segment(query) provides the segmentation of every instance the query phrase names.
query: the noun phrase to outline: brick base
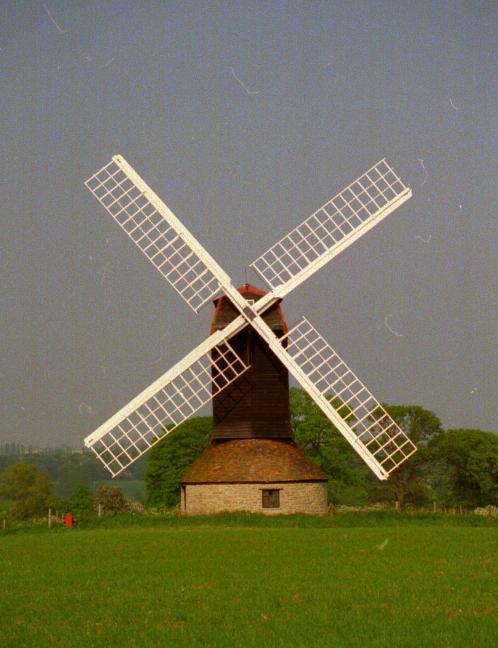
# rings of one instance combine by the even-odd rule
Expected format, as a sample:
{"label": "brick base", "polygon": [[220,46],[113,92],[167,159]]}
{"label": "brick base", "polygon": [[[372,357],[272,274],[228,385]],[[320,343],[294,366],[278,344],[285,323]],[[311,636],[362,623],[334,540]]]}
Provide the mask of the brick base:
{"label": "brick base", "polygon": [[[263,483],[219,484],[189,484],[182,486],[181,501],[181,512],[188,514],[206,514],[224,511],[244,511],[268,514],[279,514],[302,513],[319,515],[327,513],[327,482],[320,482]],[[280,494],[280,508],[263,508],[262,499],[262,489],[278,489]]]}

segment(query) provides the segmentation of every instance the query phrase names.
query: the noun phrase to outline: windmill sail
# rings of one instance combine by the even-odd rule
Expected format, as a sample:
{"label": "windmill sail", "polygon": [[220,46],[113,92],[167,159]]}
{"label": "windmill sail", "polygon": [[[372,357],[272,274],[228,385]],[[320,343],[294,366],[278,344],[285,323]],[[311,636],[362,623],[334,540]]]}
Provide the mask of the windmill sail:
{"label": "windmill sail", "polygon": [[126,161],[118,155],[85,182],[86,186],[155,267],[166,279],[195,312],[220,292],[220,278],[225,282],[228,278],[191,234]]}
{"label": "windmill sail", "polygon": [[376,225],[399,206],[411,197],[412,192],[401,180],[384,158],[367,171],[259,257],[250,265],[281,298],[285,295],[360,237]]}
{"label": "windmill sail", "polygon": [[[380,479],[384,479],[417,450],[413,443],[366,387],[305,317],[300,322],[289,330],[279,341],[287,340],[287,346],[285,350],[291,360],[290,370],[326,415],[377,475]],[[300,372],[292,371],[292,364],[299,368]]]}
{"label": "windmill sail", "polygon": [[[416,451],[416,447],[372,394],[311,324],[305,318],[279,339],[255,310],[250,322],[279,359],[381,481],[387,479],[388,475]],[[240,330],[240,318],[236,318],[229,326],[233,330]],[[232,334],[227,327],[221,331],[228,338]]]}
{"label": "windmill sail", "polygon": [[230,333],[229,329],[213,334],[181,361],[156,381],[85,439],[85,446],[91,449],[114,477],[120,473],[149,449],[202,407],[245,372],[249,367],[236,353],[225,339]]}
{"label": "windmill sail", "polygon": [[281,361],[379,478],[386,479],[392,471],[416,451],[415,446],[384,409],[310,323],[305,319],[279,339],[260,316],[264,311],[379,222],[411,196],[410,191],[383,159],[251,264],[273,289],[252,305],[236,290],[227,274],[121,156],[114,156],[111,161],[84,183],[158,270],[196,312],[221,289],[241,314],[222,330],[215,333],[84,440],[114,477],[230,384],[249,368],[228,343],[229,339],[248,324],[258,332]]}

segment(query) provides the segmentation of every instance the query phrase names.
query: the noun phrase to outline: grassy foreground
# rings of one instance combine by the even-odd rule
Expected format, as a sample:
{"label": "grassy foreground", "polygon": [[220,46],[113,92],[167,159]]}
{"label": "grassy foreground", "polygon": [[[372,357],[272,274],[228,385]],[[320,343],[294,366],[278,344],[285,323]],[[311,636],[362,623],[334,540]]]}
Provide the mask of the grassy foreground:
{"label": "grassy foreground", "polygon": [[377,518],[373,525],[357,522],[360,518],[320,520],[265,519],[231,516],[223,518],[181,519],[124,526],[115,521],[96,527],[0,533],[0,646],[79,646],[86,647],[135,646],[346,647],[350,646],[415,647],[435,646],[451,648],[495,646],[498,633],[498,525],[474,526],[421,520],[398,524]]}

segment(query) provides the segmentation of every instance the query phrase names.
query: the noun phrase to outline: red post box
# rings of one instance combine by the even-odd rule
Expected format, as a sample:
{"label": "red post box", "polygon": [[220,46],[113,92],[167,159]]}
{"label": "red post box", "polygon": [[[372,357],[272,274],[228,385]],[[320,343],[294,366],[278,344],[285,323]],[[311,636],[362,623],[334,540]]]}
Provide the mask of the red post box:
{"label": "red post box", "polygon": [[65,525],[68,526],[73,526],[73,518],[72,514],[67,513],[66,515],[65,513]]}

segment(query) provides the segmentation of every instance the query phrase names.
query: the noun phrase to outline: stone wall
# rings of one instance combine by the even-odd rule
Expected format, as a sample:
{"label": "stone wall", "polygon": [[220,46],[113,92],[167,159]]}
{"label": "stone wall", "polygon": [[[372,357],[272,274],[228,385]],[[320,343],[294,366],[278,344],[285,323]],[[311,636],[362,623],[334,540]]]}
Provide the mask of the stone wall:
{"label": "stone wall", "polygon": [[[268,514],[294,513],[323,514],[327,513],[327,482],[293,482],[287,483],[197,484],[188,484],[182,488],[181,511],[188,514],[204,514],[225,511],[235,511],[240,510]],[[280,494],[280,508],[263,508],[262,501],[262,489],[278,489]]]}

